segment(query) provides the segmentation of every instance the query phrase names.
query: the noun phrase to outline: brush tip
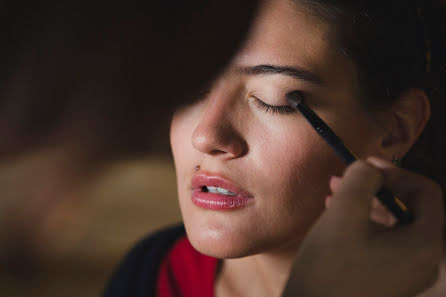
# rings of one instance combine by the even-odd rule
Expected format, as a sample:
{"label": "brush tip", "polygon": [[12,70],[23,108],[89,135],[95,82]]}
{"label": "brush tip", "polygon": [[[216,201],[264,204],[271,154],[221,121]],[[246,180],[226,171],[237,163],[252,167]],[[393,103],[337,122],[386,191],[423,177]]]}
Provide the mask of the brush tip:
{"label": "brush tip", "polygon": [[286,95],[286,100],[291,107],[296,108],[301,103],[303,103],[304,99],[304,98],[301,92],[299,91],[292,91]]}

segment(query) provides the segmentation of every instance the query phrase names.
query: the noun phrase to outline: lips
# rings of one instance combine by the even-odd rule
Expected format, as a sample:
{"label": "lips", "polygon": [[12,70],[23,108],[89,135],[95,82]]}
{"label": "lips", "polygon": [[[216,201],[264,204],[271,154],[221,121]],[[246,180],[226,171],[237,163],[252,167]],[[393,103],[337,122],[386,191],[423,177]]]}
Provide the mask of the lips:
{"label": "lips", "polygon": [[192,180],[192,202],[196,205],[202,208],[218,210],[226,210],[244,207],[254,202],[254,196],[237,186],[227,179],[219,175],[208,173],[201,173],[194,176]]}

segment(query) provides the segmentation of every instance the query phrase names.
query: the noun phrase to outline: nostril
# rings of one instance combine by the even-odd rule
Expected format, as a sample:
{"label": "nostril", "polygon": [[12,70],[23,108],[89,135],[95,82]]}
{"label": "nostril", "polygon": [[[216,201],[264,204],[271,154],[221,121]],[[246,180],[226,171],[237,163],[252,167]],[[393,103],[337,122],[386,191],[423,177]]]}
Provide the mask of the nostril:
{"label": "nostril", "polygon": [[211,115],[206,115],[195,128],[192,134],[192,144],[194,148],[201,152],[212,156],[219,157],[236,158],[242,156],[247,150],[247,145],[241,134],[233,125],[229,118],[221,117],[211,117]]}
{"label": "nostril", "polygon": [[219,150],[215,149],[217,150],[213,150],[208,154],[212,155],[217,156],[215,155],[225,154],[226,152],[222,150]]}

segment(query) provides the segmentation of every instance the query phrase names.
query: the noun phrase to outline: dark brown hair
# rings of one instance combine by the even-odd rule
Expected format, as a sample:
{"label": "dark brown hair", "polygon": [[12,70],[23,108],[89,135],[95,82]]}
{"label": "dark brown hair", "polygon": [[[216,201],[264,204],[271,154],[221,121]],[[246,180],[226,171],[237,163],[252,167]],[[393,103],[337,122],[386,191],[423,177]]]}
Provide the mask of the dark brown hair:
{"label": "dark brown hair", "polygon": [[381,109],[391,106],[405,90],[412,88],[422,88],[429,97],[432,108],[432,116],[425,130],[410,152],[404,157],[403,167],[428,176],[440,182],[445,178],[446,163],[444,155],[446,147],[443,132],[446,122],[444,117],[446,96],[445,90],[446,82],[446,25],[444,21],[444,9],[438,1],[392,0],[293,0],[300,6],[306,8],[317,17],[333,25],[333,40],[339,49],[356,63],[359,75],[361,97],[367,107]]}

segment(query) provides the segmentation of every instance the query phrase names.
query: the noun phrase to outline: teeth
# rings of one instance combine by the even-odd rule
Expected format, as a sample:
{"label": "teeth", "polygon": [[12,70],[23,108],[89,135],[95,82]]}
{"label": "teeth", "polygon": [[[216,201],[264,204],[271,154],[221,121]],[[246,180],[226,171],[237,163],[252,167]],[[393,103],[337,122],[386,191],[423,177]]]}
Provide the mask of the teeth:
{"label": "teeth", "polygon": [[206,192],[220,194],[231,196],[237,196],[237,194],[232,192],[228,190],[223,188],[217,187],[205,186],[207,187],[203,187],[208,191]]}

